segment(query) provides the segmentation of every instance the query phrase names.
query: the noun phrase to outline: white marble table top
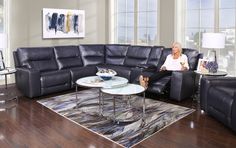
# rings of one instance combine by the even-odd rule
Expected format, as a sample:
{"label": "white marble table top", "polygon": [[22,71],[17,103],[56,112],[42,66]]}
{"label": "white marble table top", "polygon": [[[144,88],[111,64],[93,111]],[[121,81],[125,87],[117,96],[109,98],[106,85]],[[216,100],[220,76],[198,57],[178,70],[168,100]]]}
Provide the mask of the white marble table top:
{"label": "white marble table top", "polygon": [[104,93],[112,95],[133,95],[141,93],[145,91],[145,88],[143,86],[135,84],[131,84],[129,82],[128,84],[122,87],[110,88],[103,88],[100,90]]}
{"label": "white marble table top", "polygon": [[102,79],[98,77],[100,76],[89,76],[87,77],[81,78],[76,81],[76,84],[82,86],[87,87],[91,87],[106,88],[110,88],[119,87],[127,85],[128,81],[127,79],[122,77],[116,76],[115,76],[110,80],[105,80],[107,81],[101,80]]}

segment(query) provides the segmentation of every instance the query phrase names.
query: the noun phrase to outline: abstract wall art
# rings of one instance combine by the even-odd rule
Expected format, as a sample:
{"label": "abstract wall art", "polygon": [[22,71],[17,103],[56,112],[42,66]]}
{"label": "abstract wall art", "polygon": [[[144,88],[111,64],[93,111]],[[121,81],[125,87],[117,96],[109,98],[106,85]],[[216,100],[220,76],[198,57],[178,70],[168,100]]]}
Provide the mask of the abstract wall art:
{"label": "abstract wall art", "polygon": [[85,37],[85,14],[84,10],[80,10],[60,9],[54,9],[44,8],[43,11],[43,38],[81,38]]}
{"label": "abstract wall art", "polygon": [[3,54],[1,50],[0,51],[0,71],[5,69],[4,59],[3,58]]}

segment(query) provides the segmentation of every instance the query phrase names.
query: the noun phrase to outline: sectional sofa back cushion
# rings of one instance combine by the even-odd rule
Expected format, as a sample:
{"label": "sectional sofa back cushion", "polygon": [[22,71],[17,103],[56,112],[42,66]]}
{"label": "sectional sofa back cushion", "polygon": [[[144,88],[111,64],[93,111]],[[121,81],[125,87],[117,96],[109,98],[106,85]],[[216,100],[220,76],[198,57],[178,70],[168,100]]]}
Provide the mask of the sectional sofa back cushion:
{"label": "sectional sofa back cushion", "polygon": [[21,66],[21,64],[20,64],[18,56],[17,51],[13,51],[13,55],[15,67],[17,68]]}
{"label": "sectional sofa back cushion", "polygon": [[130,46],[128,49],[128,50],[125,60],[124,65],[127,66],[134,67],[138,65],[139,64],[146,64],[150,53],[151,51],[151,47],[147,46]]}
{"label": "sectional sofa back cushion", "polygon": [[54,52],[54,48],[52,47],[33,47],[31,48],[19,48],[17,49],[18,57],[20,65],[20,66],[24,66],[28,68],[33,68],[39,70],[40,72],[47,71],[56,70],[58,69],[57,64],[55,60]]}
{"label": "sectional sofa back cushion", "polygon": [[157,66],[161,58],[162,52],[162,51],[164,48],[164,46],[156,46],[152,47],[147,63],[147,64]]}
{"label": "sectional sofa back cushion", "polygon": [[79,67],[83,65],[80,55],[79,51],[78,46],[56,46],[54,49],[55,54],[57,63],[59,68],[59,69],[63,69],[75,67]]}
{"label": "sectional sofa back cushion", "polygon": [[183,52],[188,58],[189,66],[190,70],[196,70],[198,62],[199,56],[199,52],[197,50],[193,49],[183,48]]}
{"label": "sectional sofa back cushion", "polygon": [[172,49],[170,48],[164,48],[162,51],[162,53],[157,66],[158,71],[164,63],[166,59],[166,58],[170,53],[171,55]]}
{"label": "sectional sofa back cushion", "polygon": [[105,52],[105,46],[103,45],[81,45],[80,44],[79,49],[81,56],[84,66],[92,65],[103,64],[104,64],[105,56],[104,58]]}
{"label": "sectional sofa back cushion", "polygon": [[106,64],[117,65],[123,65],[124,63],[125,58],[129,47],[129,45],[107,45],[105,46],[106,50]]}

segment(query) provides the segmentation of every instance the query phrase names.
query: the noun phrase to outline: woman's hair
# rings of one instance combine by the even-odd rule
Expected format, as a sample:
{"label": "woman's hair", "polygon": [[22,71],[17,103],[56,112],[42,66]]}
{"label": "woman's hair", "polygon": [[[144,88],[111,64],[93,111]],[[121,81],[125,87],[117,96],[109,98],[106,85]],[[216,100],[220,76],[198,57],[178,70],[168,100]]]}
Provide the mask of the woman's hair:
{"label": "woman's hair", "polygon": [[178,48],[179,50],[181,56],[182,54],[182,46],[180,42],[174,42],[172,45],[173,48],[176,44]]}

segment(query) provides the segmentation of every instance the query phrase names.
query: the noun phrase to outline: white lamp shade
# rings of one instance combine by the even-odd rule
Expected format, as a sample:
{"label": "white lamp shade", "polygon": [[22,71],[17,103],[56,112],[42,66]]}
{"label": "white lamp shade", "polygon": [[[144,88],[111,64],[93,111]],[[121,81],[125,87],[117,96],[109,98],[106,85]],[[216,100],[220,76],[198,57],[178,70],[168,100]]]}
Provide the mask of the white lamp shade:
{"label": "white lamp shade", "polygon": [[215,49],[220,48],[224,48],[225,46],[225,34],[221,33],[203,33],[202,43],[202,47],[205,48],[213,48]]}
{"label": "white lamp shade", "polygon": [[7,47],[7,45],[6,34],[0,33],[0,50],[1,50]]}

